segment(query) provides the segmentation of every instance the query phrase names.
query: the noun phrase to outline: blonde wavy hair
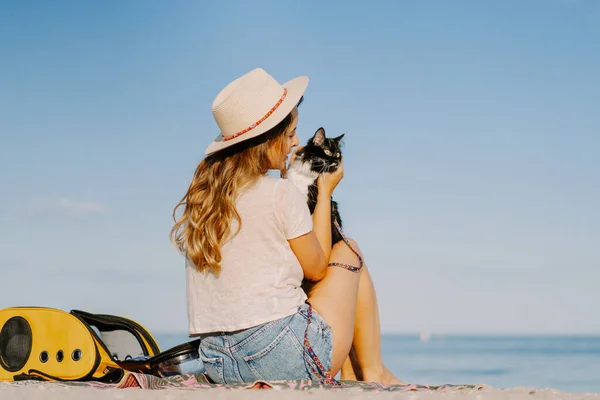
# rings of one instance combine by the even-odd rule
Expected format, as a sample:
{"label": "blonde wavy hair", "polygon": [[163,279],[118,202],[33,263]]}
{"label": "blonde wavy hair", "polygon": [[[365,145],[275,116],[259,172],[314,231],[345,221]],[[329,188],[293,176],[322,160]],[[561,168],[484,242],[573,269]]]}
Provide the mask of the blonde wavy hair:
{"label": "blonde wavy hair", "polygon": [[[200,271],[209,271],[218,275],[221,269],[220,264],[222,260],[220,246],[230,235],[231,222],[236,219],[238,228],[234,235],[240,231],[242,222],[235,206],[238,195],[246,188],[250,187],[261,176],[266,174],[269,169],[273,167],[273,160],[281,160],[286,151],[286,134],[294,121],[291,113],[282,122],[264,134],[213,154],[202,160],[197,167],[192,180],[186,193],[174,209],[173,216],[175,223],[170,233],[171,240],[181,253],[187,256]],[[285,177],[285,166],[283,162],[279,169],[282,177]],[[178,220],[176,214],[180,207],[184,207],[182,215]]]}

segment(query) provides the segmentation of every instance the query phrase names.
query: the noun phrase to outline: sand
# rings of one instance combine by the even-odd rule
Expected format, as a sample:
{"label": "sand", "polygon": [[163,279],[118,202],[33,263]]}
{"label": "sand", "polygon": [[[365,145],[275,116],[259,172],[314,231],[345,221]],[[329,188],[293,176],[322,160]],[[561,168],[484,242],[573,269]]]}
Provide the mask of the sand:
{"label": "sand", "polygon": [[32,383],[26,384],[0,383],[0,400],[17,399],[72,400],[102,400],[106,399],[125,400],[153,400],[208,399],[212,400],[227,399],[251,400],[256,399],[278,400],[284,399],[325,399],[329,400],[356,399],[407,399],[411,400],[430,399],[475,399],[479,400],[524,399],[534,400],[539,399],[595,399],[600,400],[600,393],[581,394],[560,392],[552,389],[545,389],[541,390],[522,388],[503,390],[487,387],[481,390],[471,391],[429,392],[369,392],[352,389],[337,390],[317,389],[302,391],[297,390],[279,389],[250,390],[246,389],[233,390],[225,389],[171,389],[147,390],[136,388],[121,389],[109,388],[67,387],[49,383]]}

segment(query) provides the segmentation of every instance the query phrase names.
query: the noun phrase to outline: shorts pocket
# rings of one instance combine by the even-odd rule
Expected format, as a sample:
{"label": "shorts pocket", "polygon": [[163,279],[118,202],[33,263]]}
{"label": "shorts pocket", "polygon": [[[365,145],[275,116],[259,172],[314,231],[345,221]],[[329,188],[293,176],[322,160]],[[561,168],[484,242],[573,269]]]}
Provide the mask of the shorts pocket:
{"label": "shorts pocket", "polygon": [[308,375],[306,371],[306,367],[303,356],[303,346],[296,336],[287,325],[276,337],[276,338],[263,349],[255,354],[243,357],[249,368],[258,380],[286,380],[307,379]]}
{"label": "shorts pocket", "polygon": [[200,353],[199,355],[208,376],[214,383],[221,384],[225,384],[224,380],[223,357],[216,357],[212,358],[206,357]]}

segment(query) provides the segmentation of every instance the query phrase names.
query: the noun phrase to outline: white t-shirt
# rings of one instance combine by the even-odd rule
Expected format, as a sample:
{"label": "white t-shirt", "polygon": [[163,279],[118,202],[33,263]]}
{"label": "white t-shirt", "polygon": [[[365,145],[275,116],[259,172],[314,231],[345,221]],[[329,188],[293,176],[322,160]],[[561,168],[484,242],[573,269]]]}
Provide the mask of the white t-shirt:
{"label": "white t-shirt", "polygon": [[[209,272],[200,272],[188,258],[186,264],[188,321],[190,335],[214,332],[226,332],[244,329],[294,314],[307,297],[300,285],[303,278],[303,271],[287,240],[301,236],[312,231],[312,220],[305,198],[290,181],[265,176],[260,178],[254,185],[239,196],[236,207],[243,224],[240,232],[221,246],[222,261],[219,277]],[[234,220],[231,227],[231,234],[236,232],[238,225]]]}

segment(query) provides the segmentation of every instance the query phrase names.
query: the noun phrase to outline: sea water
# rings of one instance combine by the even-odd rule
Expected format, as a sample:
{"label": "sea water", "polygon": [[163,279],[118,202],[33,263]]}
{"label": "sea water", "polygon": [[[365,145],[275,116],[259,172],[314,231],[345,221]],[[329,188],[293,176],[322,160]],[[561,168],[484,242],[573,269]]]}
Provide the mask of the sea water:
{"label": "sea water", "polygon": [[499,388],[529,387],[536,388],[552,388],[568,392],[600,392],[600,337],[520,336],[434,336],[424,341],[416,335],[410,336],[385,335],[382,342],[383,362],[399,377],[408,382],[419,382],[432,384],[455,383],[482,383]]}
{"label": "sea water", "polygon": [[[406,382],[428,384],[467,384],[482,383],[498,388],[528,387],[533,388],[552,388],[567,392],[600,392],[600,337],[580,336],[491,336],[388,335],[382,337],[382,350],[384,363],[395,375]],[[155,336],[163,350],[189,340],[185,334],[160,334]]]}

